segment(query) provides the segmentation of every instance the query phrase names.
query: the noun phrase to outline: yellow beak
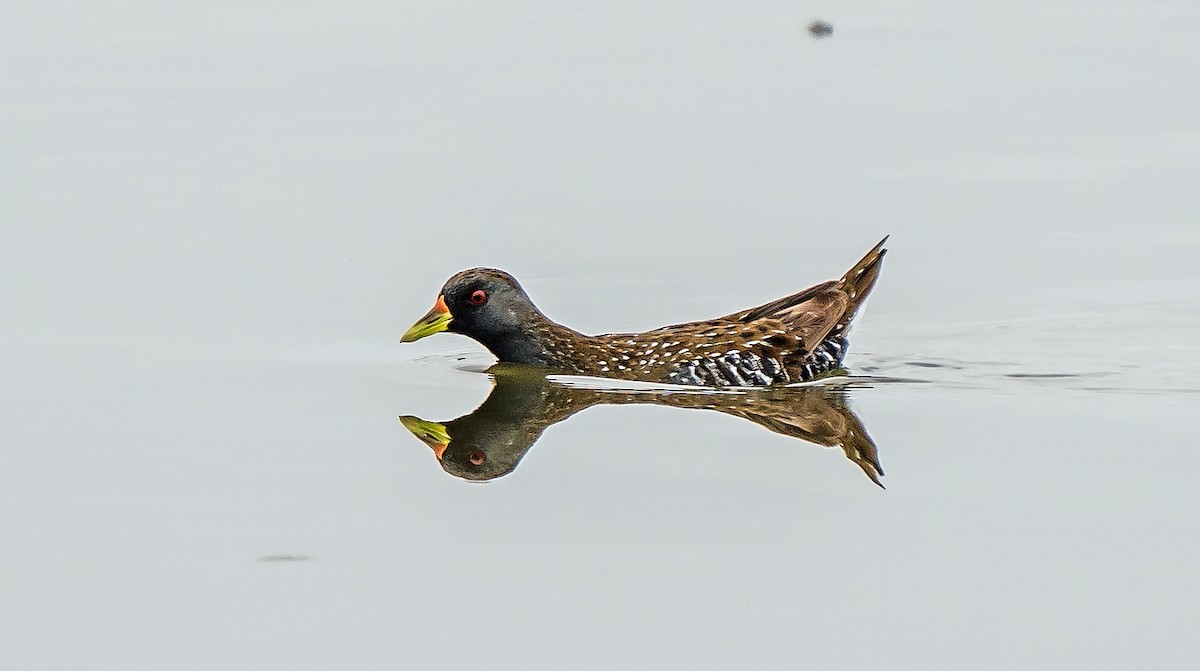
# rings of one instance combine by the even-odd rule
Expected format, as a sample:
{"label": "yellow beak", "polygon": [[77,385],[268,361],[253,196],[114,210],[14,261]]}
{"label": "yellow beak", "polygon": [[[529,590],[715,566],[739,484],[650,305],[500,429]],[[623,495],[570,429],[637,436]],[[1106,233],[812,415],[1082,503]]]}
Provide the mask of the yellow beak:
{"label": "yellow beak", "polygon": [[400,340],[401,343],[409,343],[445,330],[453,318],[445,302],[443,296],[439,296],[433,308],[407,331],[403,335]]}
{"label": "yellow beak", "polygon": [[436,457],[440,460],[450,441],[450,437],[445,426],[439,423],[422,420],[414,416],[400,416],[399,419],[403,426],[433,449]]}

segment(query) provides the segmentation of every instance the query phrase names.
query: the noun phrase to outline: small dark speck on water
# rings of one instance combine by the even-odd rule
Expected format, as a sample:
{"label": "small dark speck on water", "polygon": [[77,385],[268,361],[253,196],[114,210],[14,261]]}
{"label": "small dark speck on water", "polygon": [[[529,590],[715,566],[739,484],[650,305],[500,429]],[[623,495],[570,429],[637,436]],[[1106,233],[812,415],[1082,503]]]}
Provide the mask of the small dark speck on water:
{"label": "small dark speck on water", "polygon": [[1074,373],[1008,373],[1006,377],[1017,379],[1069,379],[1074,378],[1093,377],[1097,375],[1091,375],[1087,375]]}
{"label": "small dark speck on water", "polygon": [[825,38],[831,35],[833,31],[833,28],[831,24],[822,20],[815,20],[808,24],[807,29],[811,36],[818,39]]}
{"label": "small dark speck on water", "polygon": [[926,368],[940,368],[961,369],[964,367],[936,362],[922,361],[908,361],[904,363],[910,366]]}
{"label": "small dark speck on water", "polygon": [[270,555],[259,558],[259,561],[266,562],[295,562],[308,561],[312,559],[312,556],[304,555],[281,554],[283,555]]}

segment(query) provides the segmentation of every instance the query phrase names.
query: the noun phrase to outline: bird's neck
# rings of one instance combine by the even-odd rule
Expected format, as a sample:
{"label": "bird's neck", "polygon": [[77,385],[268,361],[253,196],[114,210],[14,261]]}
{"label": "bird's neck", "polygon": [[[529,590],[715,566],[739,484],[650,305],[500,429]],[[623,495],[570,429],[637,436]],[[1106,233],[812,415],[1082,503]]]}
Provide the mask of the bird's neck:
{"label": "bird's neck", "polygon": [[532,333],[512,333],[501,336],[483,344],[502,362],[523,364],[537,366],[547,366],[549,357],[547,350]]}
{"label": "bird's neck", "polygon": [[484,344],[501,362],[522,364],[541,367],[562,368],[565,363],[570,361],[571,352],[567,345],[585,337],[580,334],[547,318],[539,313],[535,313],[521,329],[498,335]]}

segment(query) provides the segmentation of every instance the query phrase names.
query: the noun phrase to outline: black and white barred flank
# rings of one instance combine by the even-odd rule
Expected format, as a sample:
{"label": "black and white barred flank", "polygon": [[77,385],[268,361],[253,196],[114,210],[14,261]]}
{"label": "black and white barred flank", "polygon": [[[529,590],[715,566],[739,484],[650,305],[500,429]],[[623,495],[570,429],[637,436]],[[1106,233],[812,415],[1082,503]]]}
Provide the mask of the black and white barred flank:
{"label": "black and white barred flank", "polygon": [[825,340],[815,348],[802,364],[794,368],[797,375],[789,375],[787,367],[775,357],[761,355],[752,351],[731,350],[723,354],[706,357],[700,357],[678,365],[669,372],[670,383],[685,385],[753,387],[811,381],[840,368],[848,345],[847,340],[839,335]]}

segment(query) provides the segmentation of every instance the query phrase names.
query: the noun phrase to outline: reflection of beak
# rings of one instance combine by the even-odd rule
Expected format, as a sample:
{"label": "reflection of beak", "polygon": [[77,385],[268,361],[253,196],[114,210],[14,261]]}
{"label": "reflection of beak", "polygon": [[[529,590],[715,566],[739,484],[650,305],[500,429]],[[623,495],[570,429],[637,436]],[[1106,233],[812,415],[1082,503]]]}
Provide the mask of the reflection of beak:
{"label": "reflection of beak", "polygon": [[415,324],[401,337],[400,342],[405,343],[414,341],[446,330],[452,319],[452,315],[445,303],[444,296],[439,296],[433,308]]}
{"label": "reflection of beak", "polygon": [[439,423],[426,421],[414,416],[400,416],[399,419],[402,425],[417,437],[432,448],[436,456],[440,461],[451,439],[445,426]]}

